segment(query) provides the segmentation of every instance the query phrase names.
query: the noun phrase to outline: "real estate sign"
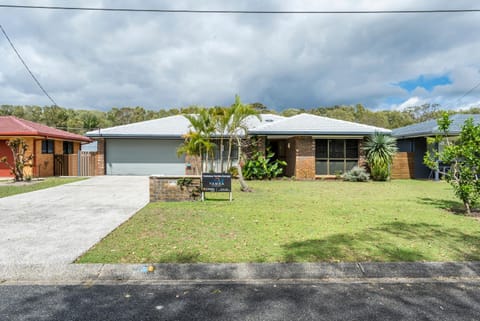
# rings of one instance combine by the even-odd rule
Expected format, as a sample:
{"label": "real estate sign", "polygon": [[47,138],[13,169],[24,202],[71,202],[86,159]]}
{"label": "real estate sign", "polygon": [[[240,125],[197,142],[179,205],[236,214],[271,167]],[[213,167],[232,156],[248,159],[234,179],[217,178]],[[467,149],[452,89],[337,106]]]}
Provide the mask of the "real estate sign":
{"label": "real estate sign", "polygon": [[202,190],[205,192],[231,192],[231,178],[232,178],[230,174],[218,173],[202,173]]}

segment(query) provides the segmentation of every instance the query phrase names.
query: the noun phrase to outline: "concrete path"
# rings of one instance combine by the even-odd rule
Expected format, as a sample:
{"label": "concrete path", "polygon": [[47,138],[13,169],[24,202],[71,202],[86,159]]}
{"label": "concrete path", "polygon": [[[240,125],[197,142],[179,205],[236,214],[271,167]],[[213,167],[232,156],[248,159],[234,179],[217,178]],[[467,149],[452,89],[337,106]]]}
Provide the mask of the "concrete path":
{"label": "concrete path", "polygon": [[0,264],[8,265],[25,264],[65,264],[70,263],[148,203],[148,177],[118,176],[98,176],[82,181],[43,190],[13,196],[0,199]]}

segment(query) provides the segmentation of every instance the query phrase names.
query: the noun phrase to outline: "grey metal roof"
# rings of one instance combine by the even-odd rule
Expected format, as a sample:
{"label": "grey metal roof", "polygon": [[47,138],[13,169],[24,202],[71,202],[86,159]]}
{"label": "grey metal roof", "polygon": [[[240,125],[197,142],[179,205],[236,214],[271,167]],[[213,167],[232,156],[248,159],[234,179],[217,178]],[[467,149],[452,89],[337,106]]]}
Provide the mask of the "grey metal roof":
{"label": "grey metal roof", "polygon": [[[392,130],[392,135],[398,138],[421,137],[434,136],[440,133],[436,119],[430,120],[424,122],[403,127]],[[475,124],[480,124],[480,115],[472,114],[456,114],[449,117],[452,121],[449,132],[450,135],[458,135],[461,131],[461,129],[467,119],[473,118]]]}
{"label": "grey metal roof", "polygon": [[[182,115],[176,115],[167,117],[119,126],[108,128],[95,130],[87,132],[85,136],[92,137],[121,138],[180,138],[190,130],[190,123],[188,119]],[[259,119],[253,116],[246,119],[247,128],[253,128],[263,125],[261,124],[271,123],[285,118],[285,117],[272,114],[261,114]]]}
{"label": "grey metal roof", "polygon": [[392,132],[388,129],[335,119],[303,113],[298,115],[287,118],[271,123],[263,125],[249,131],[250,134],[265,135],[369,135],[378,132],[390,134]]}

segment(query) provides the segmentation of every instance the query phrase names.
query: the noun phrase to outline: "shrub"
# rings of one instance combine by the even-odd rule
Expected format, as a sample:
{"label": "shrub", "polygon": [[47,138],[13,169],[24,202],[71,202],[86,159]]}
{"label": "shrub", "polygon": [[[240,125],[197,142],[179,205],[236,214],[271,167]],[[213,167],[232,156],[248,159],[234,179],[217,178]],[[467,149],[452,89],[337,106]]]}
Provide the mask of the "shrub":
{"label": "shrub", "polygon": [[368,181],[370,177],[369,175],[364,168],[356,166],[350,170],[346,173],[343,176],[344,181],[357,182],[364,182]]}
{"label": "shrub", "polygon": [[276,177],[282,174],[284,169],[281,167],[286,165],[286,161],[276,160],[272,160],[274,153],[267,149],[265,157],[261,152],[255,152],[251,158],[245,163],[243,170],[243,174],[246,179],[271,179]]}

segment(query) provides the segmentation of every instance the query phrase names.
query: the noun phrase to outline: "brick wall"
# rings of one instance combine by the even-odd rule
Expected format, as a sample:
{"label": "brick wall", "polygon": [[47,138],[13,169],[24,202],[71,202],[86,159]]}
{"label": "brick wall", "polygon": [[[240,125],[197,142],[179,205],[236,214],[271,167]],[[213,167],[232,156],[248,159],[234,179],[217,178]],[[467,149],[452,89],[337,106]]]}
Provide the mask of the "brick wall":
{"label": "brick wall", "polygon": [[185,174],[188,175],[198,175],[201,173],[202,167],[202,163],[201,158],[200,156],[196,156],[186,155],[185,159],[186,165]]}
{"label": "brick wall", "polygon": [[[184,176],[150,176],[149,180],[150,196],[150,202],[163,201],[189,201],[200,200],[200,193],[196,192],[200,190],[201,176],[186,175]],[[191,184],[187,186],[181,186],[180,180],[184,178],[191,179]]]}
{"label": "brick wall", "polygon": [[299,136],[295,138],[295,151],[296,155],[295,164],[295,177],[298,179],[315,179],[315,143],[314,139],[310,136]]}
{"label": "brick wall", "polygon": [[97,147],[96,162],[95,175],[98,176],[105,175],[105,139],[101,138],[97,140]]}

